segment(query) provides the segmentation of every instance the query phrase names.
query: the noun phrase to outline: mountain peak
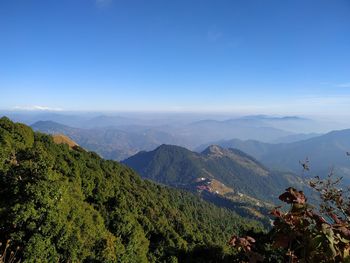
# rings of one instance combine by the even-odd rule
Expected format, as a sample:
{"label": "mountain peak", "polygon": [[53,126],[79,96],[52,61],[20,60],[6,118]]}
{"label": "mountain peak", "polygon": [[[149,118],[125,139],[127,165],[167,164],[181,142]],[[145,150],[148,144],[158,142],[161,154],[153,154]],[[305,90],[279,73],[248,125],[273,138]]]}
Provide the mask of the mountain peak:
{"label": "mountain peak", "polygon": [[152,151],[155,152],[179,152],[183,153],[192,152],[186,148],[185,148],[181,146],[169,144],[161,144],[161,145],[157,147],[157,148]]}
{"label": "mountain peak", "polygon": [[211,145],[207,147],[202,153],[202,154],[209,155],[217,155],[221,156],[225,155],[226,150],[221,147],[217,145]]}

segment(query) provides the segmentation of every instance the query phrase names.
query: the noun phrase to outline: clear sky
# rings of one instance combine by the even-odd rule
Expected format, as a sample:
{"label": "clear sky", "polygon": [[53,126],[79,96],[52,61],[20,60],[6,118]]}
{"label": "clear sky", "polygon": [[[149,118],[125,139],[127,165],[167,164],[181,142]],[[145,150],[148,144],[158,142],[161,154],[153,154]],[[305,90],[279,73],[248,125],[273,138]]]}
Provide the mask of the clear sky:
{"label": "clear sky", "polygon": [[350,114],[350,0],[344,0],[174,0],[143,0],[0,0],[0,109],[18,109],[47,108],[68,110],[181,111],[231,112],[290,114]]}

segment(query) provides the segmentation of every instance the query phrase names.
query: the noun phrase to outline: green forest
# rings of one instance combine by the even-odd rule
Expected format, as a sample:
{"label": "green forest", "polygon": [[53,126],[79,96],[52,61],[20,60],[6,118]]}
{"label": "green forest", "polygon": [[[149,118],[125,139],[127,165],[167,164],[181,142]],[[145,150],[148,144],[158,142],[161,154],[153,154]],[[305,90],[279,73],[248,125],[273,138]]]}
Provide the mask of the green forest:
{"label": "green forest", "polygon": [[131,169],[117,162],[104,160],[93,152],[89,152],[78,146],[70,147],[65,144],[55,144],[51,136],[35,132],[29,127],[23,124],[13,122],[4,116],[0,121],[0,242],[8,247],[6,251],[15,253],[16,260],[23,262],[232,262],[237,250],[229,246],[228,241],[232,235],[242,235],[249,230],[256,232],[263,231],[260,223],[242,218],[232,212],[215,206],[204,201],[197,196],[180,190],[173,189],[144,180]]}

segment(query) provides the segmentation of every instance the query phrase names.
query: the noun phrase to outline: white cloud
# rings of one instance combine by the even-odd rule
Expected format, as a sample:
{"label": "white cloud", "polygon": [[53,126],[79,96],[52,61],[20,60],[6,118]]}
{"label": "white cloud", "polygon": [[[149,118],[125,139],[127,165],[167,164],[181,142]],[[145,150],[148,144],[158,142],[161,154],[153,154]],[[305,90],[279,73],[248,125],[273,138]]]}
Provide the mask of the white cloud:
{"label": "white cloud", "polygon": [[34,111],[63,111],[63,109],[61,108],[49,107],[45,106],[34,105],[30,106],[15,106],[14,109],[17,110]]}

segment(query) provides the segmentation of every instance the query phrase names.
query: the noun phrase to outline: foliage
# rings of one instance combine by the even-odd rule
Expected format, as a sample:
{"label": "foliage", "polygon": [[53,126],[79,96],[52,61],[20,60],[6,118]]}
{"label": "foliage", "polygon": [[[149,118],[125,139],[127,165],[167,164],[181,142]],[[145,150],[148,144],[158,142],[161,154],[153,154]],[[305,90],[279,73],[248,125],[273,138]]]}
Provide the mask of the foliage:
{"label": "foliage", "polygon": [[28,126],[11,122],[8,118],[1,118],[0,124],[0,242],[11,240],[9,249],[15,251],[19,245],[18,258],[25,262],[194,262],[215,262],[229,260],[233,253],[223,241],[229,239],[229,233],[241,234],[248,229],[260,229],[260,225],[255,222],[244,219],[224,209],[217,208],[195,196],[182,191],[171,189],[143,180],[130,169],[116,162],[103,160],[97,154],[86,151],[78,146],[71,148],[66,144],[55,144],[51,136],[33,132]]}
{"label": "foliage", "polygon": [[[281,260],[283,262],[350,262],[350,206],[349,191],[343,191],[339,186],[340,179],[334,179],[332,172],[326,179],[322,180],[318,177],[310,182],[310,186],[320,193],[321,202],[318,209],[308,204],[305,196],[303,192],[290,187],[284,193],[280,195],[279,199],[290,206],[289,210],[285,212],[280,207],[273,210],[271,214],[275,217],[274,226],[269,235],[269,241],[273,248],[279,248],[279,257],[283,256]],[[230,244],[234,247],[243,251],[242,255],[251,262],[256,262],[261,260],[266,251],[257,249],[249,236],[239,238],[235,236],[231,238]],[[257,254],[260,258],[255,257]]]}

